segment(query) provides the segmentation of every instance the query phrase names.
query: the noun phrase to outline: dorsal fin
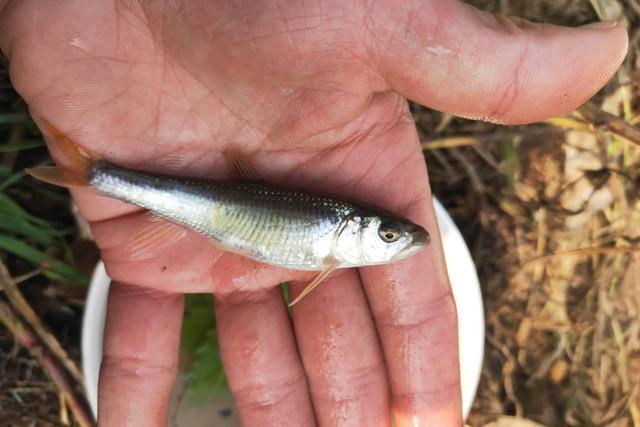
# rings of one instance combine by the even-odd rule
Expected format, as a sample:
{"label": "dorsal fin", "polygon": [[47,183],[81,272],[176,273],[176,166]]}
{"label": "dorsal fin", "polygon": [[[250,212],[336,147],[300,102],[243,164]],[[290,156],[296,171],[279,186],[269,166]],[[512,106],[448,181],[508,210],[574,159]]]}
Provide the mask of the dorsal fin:
{"label": "dorsal fin", "polygon": [[244,180],[257,181],[261,181],[262,179],[253,165],[241,152],[234,150],[226,150],[224,154],[236,178]]}

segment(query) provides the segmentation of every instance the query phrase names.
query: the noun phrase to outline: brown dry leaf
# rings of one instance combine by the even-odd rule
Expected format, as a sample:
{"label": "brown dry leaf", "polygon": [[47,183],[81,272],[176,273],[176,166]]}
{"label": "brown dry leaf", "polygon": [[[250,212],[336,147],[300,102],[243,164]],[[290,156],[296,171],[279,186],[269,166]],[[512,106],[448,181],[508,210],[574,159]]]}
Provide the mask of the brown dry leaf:
{"label": "brown dry leaf", "polygon": [[640,239],[640,227],[637,226],[637,224],[640,224],[640,200],[638,199],[632,208],[630,213],[631,217],[629,222],[629,226],[627,231],[627,235],[629,239]]}
{"label": "brown dry leaf", "polygon": [[612,114],[616,116],[620,116],[622,112],[622,106],[624,94],[625,91],[623,87],[620,87],[612,93],[604,98],[601,106],[602,110],[608,113]]}
{"label": "brown dry leaf", "polygon": [[[564,166],[564,152],[562,148],[564,138],[552,133],[544,138],[525,138],[519,146],[520,167],[518,171],[514,185],[518,197],[523,201],[534,201],[541,189],[547,199],[555,199],[562,190],[563,182],[562,178]],[[523,188],[518,189],[519,186],[526,186],[522,194]],[[557,179],[548,179],[553,176]]]}
{"label": "brown dry leaf", "polygon": [[520,324],[516,336],[516,342],[519,347],[523,347],[528,339],[531,331],[532,323],[531,319],[529,317],[525,317]]}
{"label": "brown dry leaf", "polygon": [[563,360],[557,360],[553,365],[550,372],[551,381],[555,384],[559,384],[561,382],[565,379],[568,372],[568,364]]}

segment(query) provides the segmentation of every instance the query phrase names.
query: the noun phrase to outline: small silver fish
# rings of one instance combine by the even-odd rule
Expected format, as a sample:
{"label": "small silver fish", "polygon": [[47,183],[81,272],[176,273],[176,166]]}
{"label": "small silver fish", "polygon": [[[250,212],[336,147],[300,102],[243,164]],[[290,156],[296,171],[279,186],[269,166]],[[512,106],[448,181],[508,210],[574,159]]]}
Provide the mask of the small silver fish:
{"label": "small silver fish", "polygon": [[142,207],[171,222],[193,230],[212,239],[214,243],[224,249],[264,263],[296,270],[309,270],[321,272],[291,305],[298,301],[322,281],[335,268],[357,267],[390,263],[407,257],[417,252],[430,242],[430,235],[423,227],[380,209],[336,198],[268,183],[258,179],[251,166],[243,162],[235,161],[236,170],[244,179],[224,181],[175,177],[126,169],[89,156],[64,134],[48,124],[48,131],[60,147],[67,160],[62,167],[44,167],[27,170],[31,175],[46,182],[69,187],[78,185],[91,187],[104,195]]}

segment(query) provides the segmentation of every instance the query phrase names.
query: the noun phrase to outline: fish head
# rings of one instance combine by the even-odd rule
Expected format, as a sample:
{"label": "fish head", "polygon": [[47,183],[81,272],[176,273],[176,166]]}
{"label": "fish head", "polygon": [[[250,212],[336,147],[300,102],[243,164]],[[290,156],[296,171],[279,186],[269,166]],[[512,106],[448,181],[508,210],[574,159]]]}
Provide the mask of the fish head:
{"label": "fish head", "polygon": [[422,227],[407,220],[392,215],[363,212],[354,214],[347,219],[337,237],[334,249],[334,256],[346,265],[360,266],[384,264],[394,262],[415,254],[430,242],[430,234]]}

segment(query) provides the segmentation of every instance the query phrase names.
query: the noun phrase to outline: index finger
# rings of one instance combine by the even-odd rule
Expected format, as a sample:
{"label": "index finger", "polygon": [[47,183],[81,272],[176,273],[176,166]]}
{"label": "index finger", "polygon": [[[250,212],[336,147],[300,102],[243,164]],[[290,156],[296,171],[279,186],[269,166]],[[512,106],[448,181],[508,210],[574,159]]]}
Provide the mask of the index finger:
{"label": "index finger", "polygon": [[456,310],[444,263],[433,207],[424,206],[433,243],[420,253],[406,260],[390,265],[361,269],[360,273],[375,320],[386,360],[392,394],[393,410],[397,426],[433,425],[444,426],[461,426],[461,392],[460,388]]}
{"label": "index finger", "polygon": [[440,254],[434,254],[439,249],[431,249],[409,260],[390,266],[367,268],[360,272],[375,320],[386,361],[392,395],[393,412],[397,426],[433,425],[444,426],[461,426],[461,397],[457,340],[457,325],[455,305],[444,271],[438,266]]}
{"label": "index finger", "polygon": [[396,426],[434,425],[444,427],[462,425],[461,398],[456,309],[448,278],[435,212],[428,183],[425,164],[412,123],[402,123],[383,137],[393,141],[406,141],[406,150],[415,149],[413,155],[407,156],[400,167],[395,167],[385,172],[385,164],[380,167],[389,185],[385,189],[372,194],[373,202],[379,205],[406,207],[399,214],[425,227],[431,235],[431,243],[420,252],[402,261],[380,266],[363,268],[359,271],[376,324],[387,366]]}
{"label": "index finger", "polygon": [[146,426],[166,424],[171,393],[178,371],[179,346],[181,322],[183,310],[183,298],[181,294],[163,292],[115,282],[110,285],[105,328],[102,363],[100,371],[98,401],[98,424],[108,426]]}

